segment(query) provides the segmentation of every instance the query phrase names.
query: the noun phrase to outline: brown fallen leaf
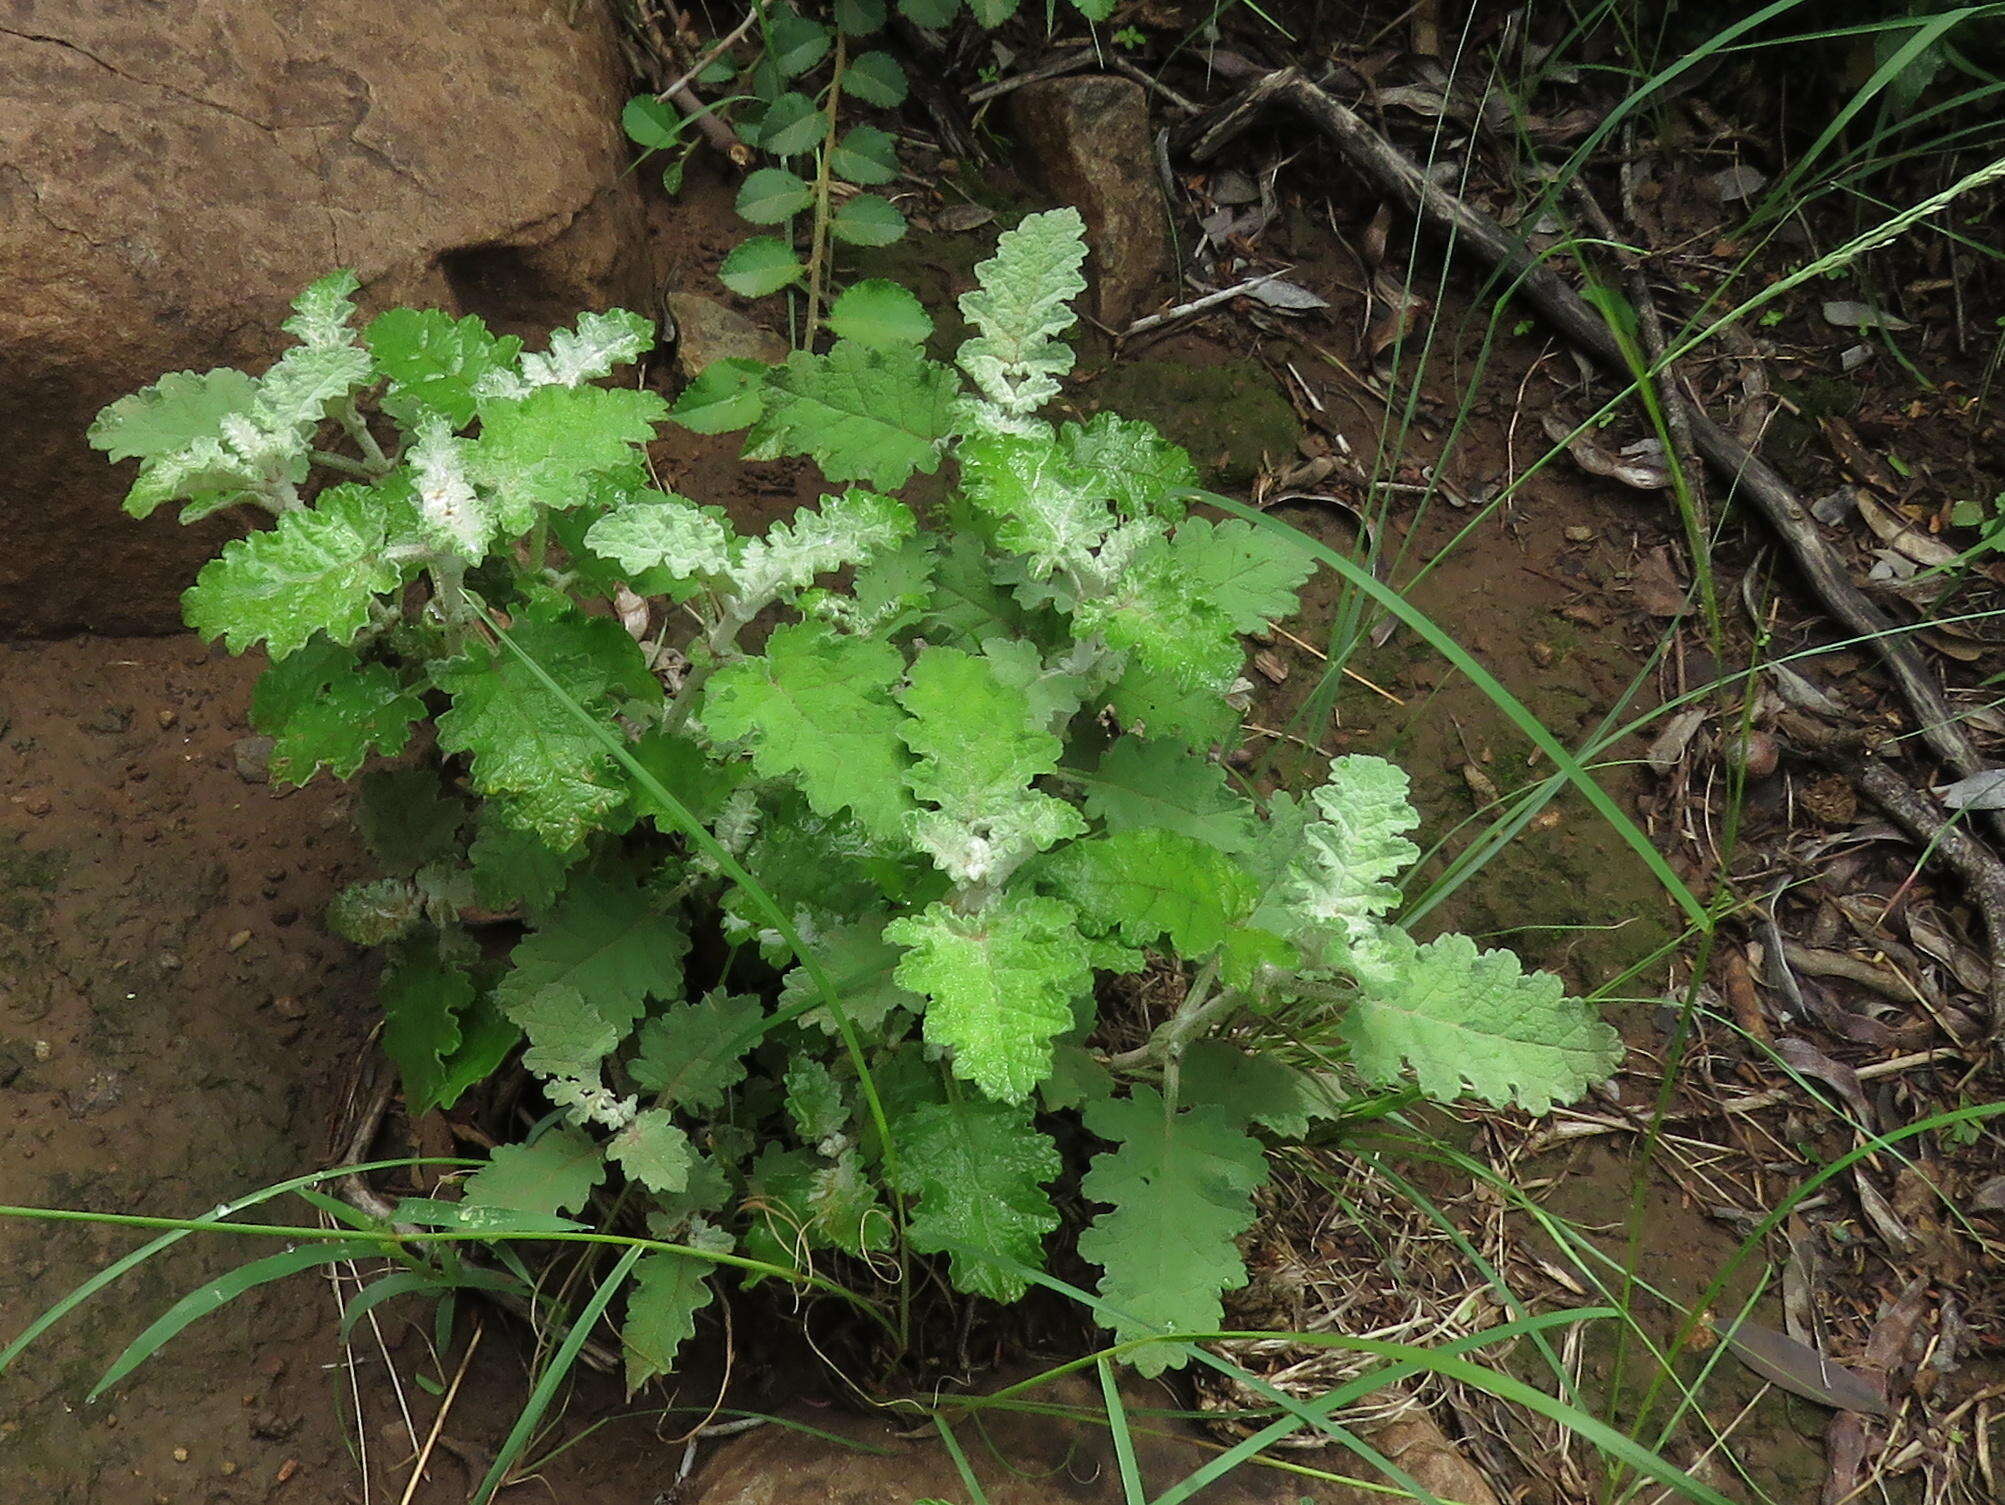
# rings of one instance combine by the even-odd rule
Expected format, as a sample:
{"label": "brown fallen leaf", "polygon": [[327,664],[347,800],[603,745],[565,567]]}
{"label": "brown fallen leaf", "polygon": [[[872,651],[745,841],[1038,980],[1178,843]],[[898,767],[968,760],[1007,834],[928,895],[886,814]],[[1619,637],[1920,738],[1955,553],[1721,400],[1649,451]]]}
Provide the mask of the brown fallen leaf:
{"label": "brown fallen leaf", "polygon": [[1920,530],[1870,493],[1860,492],[1857,499],[1859,512],[1877,536],[1907,558],[1927,568],[1938,568],[1952,563],[1960,557],[1959,552],[1943,541]]}
{"label": "brown fallen leaf", "polygon": [[1564,446],[1574,462],[1592,474],[1612,479],[1638,490],[1667,490],[1672,484],[1669,470],[1660,455],[1641,454],[1628,460],[1610,454],[1585,433],[1574,433],[1574,425],[1554,413],[1542,417],[1542,426],[1549,439]]}
{"label": "brown fallen leaf", "polygon": [[1744,1320],[1719,1334],[1730,1351],[1758,1375],[1792,1394],[1840,1410],[1884,1417],[1890,1410],[1879,1386],[1865,1376],[1831,1360],[1814,1349],[1772,1329]]}
{"label": "brown fallen leaf", "polygon": [[1644,554],[1631,574],[1631,593],[1638,606],[1651,615],[1666,618],[1680,617],[1690,611],[1691,605],[1686,587],[1678,578],[1668,545],[1659,545]]}

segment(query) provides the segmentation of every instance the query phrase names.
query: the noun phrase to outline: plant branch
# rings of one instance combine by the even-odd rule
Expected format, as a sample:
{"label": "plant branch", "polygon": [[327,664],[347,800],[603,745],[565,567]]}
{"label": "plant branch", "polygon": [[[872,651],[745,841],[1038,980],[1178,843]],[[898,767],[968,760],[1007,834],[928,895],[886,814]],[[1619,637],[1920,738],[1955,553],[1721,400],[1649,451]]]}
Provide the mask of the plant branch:
{"label": "plant branch", "polygon": [[313,449],[310,457],[314,463],[356,478],[372,481],[380,477],[381,472],[372,469],[363,462],[336,452],[320,449]]}
{"label": "plant branch", "polygon": [[[1473,249],[1568,339],[1625,380],[1630,374],[1618,343],[1604,320],[1556,273],[1541,263],[1533,251],[1489,217],[1433,183],[1405,154],[1295,67],[1269,74],[1219,114],[1192,123],[1180,133],[1181,144],[1193,160],[1207,160],[1273,106],[1286,106],[1305,118],[1358,170],[1438,232]],[[1702,411],[1693,410],[1689,419],[1694,447],[1737,493],[1748,498],[1779,536],[1831,614],[1870,644],[1911,708],[1919,736],[1960,775],[1981,770],[1984,761],[1907,635],[1850,580],[1792,486]]]}
{"label": "plant branch", "polygon": [[691,95],[690,86],[756,23],[760,9],[754,5],[734,29],[698,58],[684,73],[656,92],[656,100],[675,102],[693,116],[705,108]]}
{"label": "plant branch", "polygon": [[837,32],[831,76],[826,104],[826,126],[818,157],[814,194],[814,212],[808,273],[808,303],[801,348],[812,350],[819,323],[828,249],[833,150],[846,63],[846,37]]}
{"label": "plant branch", "polygon": [[335,411],[337,421],[362,451],[370,470],[363,472],[374,478],[385,474],[394,467],[395,460],[386,454],[371,432],[352,394],[340,403]]}

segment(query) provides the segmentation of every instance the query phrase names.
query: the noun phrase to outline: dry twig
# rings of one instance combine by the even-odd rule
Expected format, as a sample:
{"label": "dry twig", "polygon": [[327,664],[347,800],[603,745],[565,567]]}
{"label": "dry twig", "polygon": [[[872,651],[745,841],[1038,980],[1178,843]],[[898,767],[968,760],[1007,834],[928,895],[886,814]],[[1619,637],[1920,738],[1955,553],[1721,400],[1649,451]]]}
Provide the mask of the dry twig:
{"label": "dry twig", "polygon": [[[1569,285],[1496,221],[1430,181],[1420,168],[1356,114],[1294,67],[1268,75],[1220,112],[1190,123],[1177,139],[1192,160],[1207,160],[1274,106],[1286,106],[1305,118],[1357,169],[1436,230],[1475,250],[1568,339],[1625,380],[1631,373],[1607,324]],[[1750,499],[1784,543],[1830,613],[1872,646],[1914,714],[1918,735],[1961,776],[1980,771],[1983,761],[1907,634],[1854,584],[1822,537],[1806,506],[1782,476],[1701,411],[1690,413],[1693,446],[1738,493]]]}

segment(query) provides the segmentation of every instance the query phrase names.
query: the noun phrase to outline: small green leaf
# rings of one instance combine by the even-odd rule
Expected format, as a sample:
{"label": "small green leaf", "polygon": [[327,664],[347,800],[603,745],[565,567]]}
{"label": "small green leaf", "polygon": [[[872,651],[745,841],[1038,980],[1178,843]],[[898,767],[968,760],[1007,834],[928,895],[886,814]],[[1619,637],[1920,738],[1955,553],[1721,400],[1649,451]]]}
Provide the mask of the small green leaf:
{"label": "small green leaf", "polygon": [[750,742],[754,767],[764,776],[793,778],[816,810],[831,815],[848,808],[870,829],[896,836],[912,803],[904,791],[903,774],[908,759],[898,733],[906,717],[890,699],[889,689],[903,675],[903,657],[889,645],[833,636],[810,624],[796,623],[775,629],[763,654],[717,671],[706,688],[703,717],[715,737]]}
{"label": "small green leaf", "polygon": [[1254,879],[1218,848],[1166,829],[1138,829],[1072,842],[1046,860],[1041,872],[1079,910],[1084,926],[1094,932],[1117,930],[1130,946],[1150,946],[1167,936],[1181,957],[1202,959],[1223,944],[1228,929],[1251,914],[1260,896]]}
{"label": "small green leaf", "polygon": [[768,366],[758,361],[742,357],[727,357],[713,361],[684,390],[668,414],[672,420],[699,434],[716,434],[746,428],[756,422],[763,409],[762,390]]}
{"label": "small green leaf", "polygon": [[1043,1240],[1061,1221],[1044,1187],[1061,1173],[1062,1163],[1055,1144],[1035,1127],[1029,1107],[963,1098],[957,1102],[924,1105],[898,1117],[891,1126],[898,1149],[896,1188],[917,1200],[909,1224],[913,1247],[922,1253],[948,1253],[953,1284],[959,1290],[1004,1302],[1016,1301],[1027,1286],[1018,1268],[1042,1269],[1044,1262]]}
{"label": "small green leaf", "polygon": [[1409,1067],[1428,1096],[1446,1102],[1468,1091],[1488,1102],[1544,1113],[1556,1102],[1571,1102],[1612,1073],[1624,1054],[1621,1038],[1586,1001],[1566,996],[1562,979],[1548,972],[1525,973],[1517,956],[1503,950],[1480,950],[1468,936],[1447,933],[1419,946],[1403,931],[1383,926],[1376,937],[1354,947],[1361,989],[1338,1023],[1353,1065],[1368,1082],[1391,1086]]}
{"label": "small green leaf", "polygon": [[712,1289],[707,1277],[715,1267],[705,1261],[676,1253],[650,1252],[636,1264],[626,1295],[626,1317],[620,1329],[629,1397],[651,1380],[671,1372],[679,1346],[695,1332],[695,1314],[712,1300]]}
{"label": "small green leaf", "polygon": [[651,95],[637,95],[629,98],[621,114],[622,129],[631,141],[651,151],[673,147],[680,138],[684,123],[672,105]]}
{"label": "small green leaf", "polygon": [[382,946],[411,932],[422,918],[422,895],[407,878],[389,877],[346,885],[330,902],[327,911],[328,927],[343,938],[362,946]]}
{"label": "small green leaf", "polygon": [[845,181],[865,186],[878,186],[892,181],[898,174],[896,139],[887,132],[869,124],[860,124],[849,129],[831,150],[830,169]]}
{"label": "small green leaf", "polygon": [[481,803],[477,833],[468,851],[475,894],[481,904],[505,911],[521,905],[532,918],[549,908],[561,890],[576,853],[558,853],[530,832],[508,823],[495,802]]}
{"label": "small green leaf", "polygon": [[514,337],[496,338],[476,314],[456,319],[441,311],[400,308],[387,311],[368,324],[363,335],[378,368],[391,382],[383,402],[384,410],[408,427],[413,427],[426,411],[444,416],[456,431],[471,423],[476,411],[475,386],[490,373],[510,369],[521,353],[522,342]]}
{"label": "small green leaf", "polygon": [[713,992],[697,1003],[670,1006],[642,1025],[631,1073],[638,1086],[657,1095],[662,1103],[691,1112],[719,1109],[727,1092],[746,1077],[744,1057],[758,1041],[763,1010],[756,998]]}
{"label": "small green leaf", "polygon": [[593,523],[586,535],[586,543],[595,553],[612,560],[632,574],[664,569],[681,578],[722,575],[729,566],[729,535],[725,525],[689,499],[669,493],[643,491],[633,495]]}
{"label": "small green leaf", "polygon": [[767,457],[788,454],[811,454],[830,481],[859,480],[886,492],[902,486],[915,470],[931,474],[938,466],[942,449],[953,427],[953,405],[957,384],[951,372],[910,348],[875,349],[850,341],[839,341],[825,356],[799,350],[767,377],[765,412],[747,439],[747,452]]}
{"label": "small green leaf", "polygon": [[1112,14],[1118,0],[1071,0],[1074,6],[1087,21],[1095,23],[1105,22]]}
{"label": "small green leaf", "polygon": [[784,1077],[787,1111],[801,1140],[811,1146],[819,1146],[842,1135],[847,1127],[850,1114],[841,1086],[825,1063],[812,1057],[795,1059],[788,1067]]}
{"label": "small green leaf", "polygon": [[559,852],[571,851],[623,801],[623,784],[613,775],[611,754],[589,728],[581,726],[567,700],[588,709],[607,710],[614,693],[657,704],[661,693],[637,644],[611,619],[574,617],[554,621],[522,620],[513,629],[517,645],[556,682],[563,694],[553,694],[537,675],[507,650],[472,642],[463,656],[433,663],[432,681],[453,697],[453,706],[436,718],[441,748],[472,755],[471,783],[477,792],[500,800],[503,816]]}
{"label": "small green leaf", "polygon": [[352,777],[372,752],[393,756],[407,745],[413,724],[426,717],[425,705],[386,664],[359,662],[354,652],[317,636],[301,649],[270,664],[253,691],[250,720],[257,731],[274,738],[268,771],[274,783],[304,785],[324,766],[340,779]]}
{"label": "small green leaf", "polygon": [[902,213],[888,201],[875,195],[859,194],[844,201],[830,218],[829,229],[835,238],[849,244],[870,247],[890,245],[905,233],[906,222]]}
{"label": "small green leaf", "polygon": [[950,24],[961,10],[961,0],[898,0],[898,8],[901,14],[915,25],[929,29],[940,29]]}
{"label": "small green leaf", "polygon": [[446,792],[438,771],[430,767],[376,770],[360,779],[355,821],[371,854],[386,872],[410,877],[427,865],[452,859],[458,855],[460,829],[467,815],[464,802]]}
{"label": "small green leaf", "polygon": [[617,1044],[640,1018],[649,999],[676,999],[684,986],[681,962],[690,942],[676,919],[654,912],[645,890],[630,879],[583,875],[571,882],[557,908],[512,950],[512,969],[494,990],[498,1006],[528,1029],[523,1012],[549,988],[573,989],[581,1010],[612,1028]]}
{"label": "small green leaf", "polygon": [[760,145],[775,156],[790,156],[813,149],[825,139],[828,128],[827,116],[808,98],[797,92],[788,92],[777,98],[764,114],[760,128]]}
{"label": "small green leaf", "polygon": [[732,291],[744,297],[758,297],[768,295],[801,279],[807,270],[788,241],[775,236],[753,236],[734,247],[719,267],[719,279]]}
{"label": "small green leaf", "polygon": [[808,208],[813,201],[813,188],[796,174],[781,168],[764,168],[750,174],[741,187],[736,204],[738,214],[751,223],[765,225],[780,223]]}
{"label": "small green leaf", "polygon": [[1188,1105],[1208,1104],[1223,1110],[1241,1124],[1257,1123],[1285,1139],[1298,1141],[1308,1134],[1312,1119],[1331,1117],[1335,1108],[1332,1096],[1314,1078],[1270,1054],[1243,1051],[1220,1040],[1196,1040],[1185,1048],[1180,1077],[1180,1100]]}
{"label": "small green leaf", "polygon": [[257,393],[257,381],[241,372],[224,367],[201,374],[188,371],[169,373],[140,391],[108,405],[95,418],[88,432],[88,442],[114,462],[129,458],[150,459],[175,453],[197,439],[215,437],[223,417],[249,412]]}
{"label": "small green leaf", "polygon": [[874,347],[915,346],[923,343],[933,331],[933,323],[916,297],[901,285],[881,278],[856,283],[835,299],[828,312],[828,325],[839,338]]}
{"label": "small green leaf", "polygon": [[[811,944],[811,952],[834,987],[846,1018],[857,1031],[880,1032],[895,1009],[919,1013],[923,1001],[896,984],[892,976],[902,951],[883,938],[884,919],[880,914],[837,927]],[[838,1027],[806,967],[796,965],[785,974],[780,1002],[783,1009],[814,1000],[818,1006],[798,1016],[798,1023],[836,1036]]]}
{"label": "small green leaf", "polygon": [[885,0],[835,0],[834,13],[837,26],[847,36],[858,36],[871,34],[882,28],[886,19]]}
{"label": "small green leaf", "polygon": [[469,476],[493,496],[501,525],[508,535],[523,533],[532,526],[540,509],[576,507],[587,499],[591,479],[632,465],[654,433],[654,423],[666,413],[666,403],[655,393],[644,390],[552,383],[537,387],[523,396],[484,401],[481,406],[481,433],[466,457]]}
{"label": "small green leaf", "polygon": [[435,1093],[440,1108],[451,1108],[467,1090],[491,1076],[522,1042],[522,1031],[502,1015],[487,995],[478,995],[460,1016],[461,1042],[456,1052],[446,1061]]}
{"label": "small green leaf", "polygon": [[844,76],[844,90],[867,104],[893,110],[903,104],[908,92],[908,83],[902,66],[890,55],[881,51],[872,51],[860,55],[852,60]]}
{"label": "small green leaf", "polygon": [[476,992],[466,973],[442,960],[435,946],[414,943],[396,950],[379,986],[379,1000],[384,1014],[383,1050],[398,1068],[408,1113],[414,1118],[451,1103],[445,1097],[446,1064],[461,1046],[460,1016],[472,1003]]}
{"label": "small green leaf", "polygon": [[[1079,1238],[1078,1254],[1104,1269],[1098,1293],[1115,1311],[1114,1332],[1124,1343],[1160,1332],[1215,1332],[1223,1321],[1220,1293],[1245,1285],[1248,1275],[1235,1241],[1254,1221],[1253,1193],[1265,1183],[1268,1170],[1260,1143],[1238,1130],[1232,1114],[1208,1105],[1169,1112],[1155,1089],[1137,1085],[1128,1097],[1090,1103],[1083,1112],[1087,1129],[1119,1147],[1096,1157],[1080,1186],[1086,1198],[1109,1205]],[[1174,1351],[1152,1346],[1133,1350],[1129,1360],[1147,1377],[1183,1361]]]}
{"label": "small green leaf", "polygon": [[928,646],[915,659],[899,699],[911,717],[899,733],[916,758],[905,779],[917,799],[928,806],[908,822],[911,838],[955,881],[1000,884],[1026,858],[1086,829],[1075,807],[1033,787],[1034,781],[1054,771],[1062,746],[1059,738],[1034,722],[1026,692],[999,679],[993,662],[946,646]]}
{"label": "small green leaf", "polygon": [[232,653],[241,653],[263,640],[274,660],[295,652],[321,631],[336,644],[347,644],[367,625],[375,599],[400,585],[402,569],[385,558],[386,528],[383,501],[372,488],[343,484],[323,493],[313,507],[283,513],[275,527],[226,543],[220,556],[201,568],[196,584],[183,595],[184,614],[191,628],[205,638],[221,638]]}
{"label": "small green leaf", "polygon": [[1011,18],[1017,11],[1020,0],[969,0],[970,10],[979,24],[986,29],[993,29]]}
{"label": "small green leaf", "polygon": [[831,34],[826,27],[788,8],[774,11],[767,35],[767,55],[782,72],[790,77],[806,72],[827,56],[832,44]]}
{"label": "small green leaf", "polygon": [[465,1203],[547,1215],[582,1209],[594,1188],[606,1177],[606,1166],[598,1148],[586,1134],[569,1125],[559,1125],[529,1144],[498,1145],[487,1163],[465,1182]]}
{"label": "small green leaf", "polygon": [[607,1150],[627,1174],[657,1193],[670,1194],[683,1191],[687,1185],[694,1154],[686,1133],[674,1123],[671,1113],[655,1107],[641,1110],[607,1145]]}
{"label": "small green leaf", "polygon": [[1225,768],[1216,760],[1194,754],[1173,742],[1124,737],[1108,749],[1086,786],[1085,809],[1113,832],[1158,827],[1176,832],[1228,853],[1244,852],[1253,842],[1254,806],[1229,786]]}
{"label": "small green leaf", "polygon": [[1074,1004],[1090,987],[1091,969],[1069,905],[1051,898],[1007,895],[975,915],[962,915],[940,903],[886,926],[885,936],[908,949],[894,976],[901,986],[928,997],[924,1034],[929,1043],[954,1049],[954,1074],[975,1083],[990,1098],[1021,1103],[1050,1072],[1053,1039],[1074,1025]]}

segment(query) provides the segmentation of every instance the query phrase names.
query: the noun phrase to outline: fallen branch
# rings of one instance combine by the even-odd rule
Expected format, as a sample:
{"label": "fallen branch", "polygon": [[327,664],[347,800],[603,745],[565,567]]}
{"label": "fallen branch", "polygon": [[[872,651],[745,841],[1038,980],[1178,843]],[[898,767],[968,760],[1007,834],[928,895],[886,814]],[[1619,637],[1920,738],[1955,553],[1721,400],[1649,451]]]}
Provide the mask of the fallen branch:
{"label": "fallen branch", "polygon": [[[1469,248],[1502,274],[1560,333],[1623,379],[1631,376],[1619,346],[1603,319],[1558,275],[1494,220],[1431,182],[1407,156],[1297,68],[1271,73],[1216,115],[1188,124],[1174,138],[1185,153],[1196,162],[1209,159],[1274,105],[1286,106],[1306,118],[1351,164],[1440,233]],[[1872,646],[1911,709],[1922,740],[1961,776],[1979,772],[1984,762],[1906,633],[1853,584],[1792,487],[1772,468],[1701,411],[1688,414],[1693,446],[1735,491],[1748,496],[1781,539],[1831,615]]]}
{"label": "fallen branch", "polygon": [[1964,826],[1944,815],[1931,799],[1897,776],[1859,736],[1836,733],[1807,717],[1791,713],[1777,721],[1793,748],[1846,776],[1931,856],[1961,877],[1982,918],[1989,945],[1988,999],[1991,1012],[1989,1038],[1995,1043],[2005,1031],[2005,864]]}

